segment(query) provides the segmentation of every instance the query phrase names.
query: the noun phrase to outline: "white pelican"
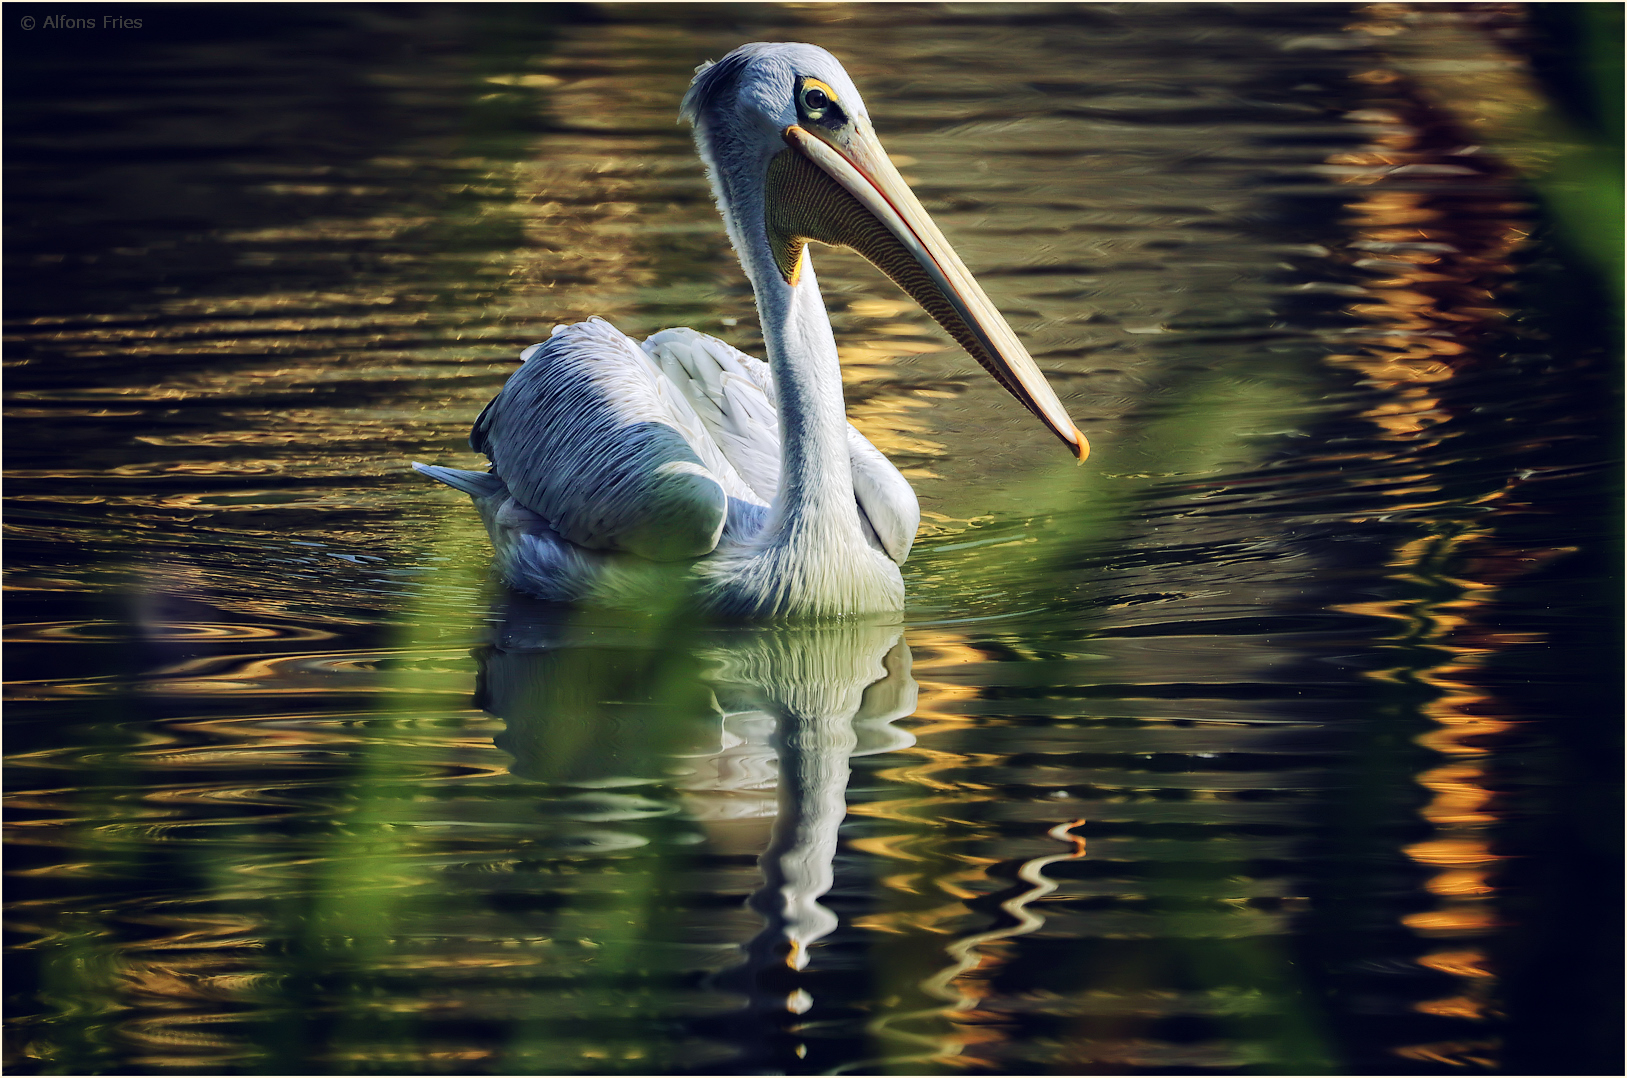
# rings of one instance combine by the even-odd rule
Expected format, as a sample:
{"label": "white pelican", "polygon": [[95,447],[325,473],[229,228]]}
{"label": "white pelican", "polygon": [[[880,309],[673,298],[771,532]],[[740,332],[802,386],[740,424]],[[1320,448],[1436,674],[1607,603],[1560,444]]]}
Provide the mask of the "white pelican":
{"label": "white pelican", "polygon": [[765,364],[693,329],[671,329],[638,343],[600,319],[555,328],[549,340],[524,350],[521,365],[476,421],[470,443],[493,462],[489,474],[416,464],[415,469],[472,495],[490,532],[501,573],[511,587],[543,598],[637,606],[672,582],[657,563],[691,562],[700,605],[729,617],[824,616],[903,609],[901,573],[920,519],[916,496],[898,471],[846,421],[837,348],[806,249],[809,241],[852,247],[903,288],[1011,393],[1083,459],[1088,447],[1043,376],[904,182],[878,142],[861,98],[838,60],[820,47],[798,43],[753,43],[699,69],[682,104],[734,247],[754,289],[768,358]]}

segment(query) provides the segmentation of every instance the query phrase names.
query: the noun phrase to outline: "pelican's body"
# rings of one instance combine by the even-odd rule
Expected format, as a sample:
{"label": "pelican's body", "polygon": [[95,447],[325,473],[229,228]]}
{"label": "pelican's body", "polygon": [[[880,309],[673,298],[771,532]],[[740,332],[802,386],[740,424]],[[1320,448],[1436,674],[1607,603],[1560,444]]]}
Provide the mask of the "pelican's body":
{"label": "pelican's body", "polygon": [[[417,465],[420,471],[470,492],[488,528],[503,577],[513,588],[544,598],[635,606],[672,578],[662,563],[693,559],[703,602],[722,611],[744,615],[790,613],[826,614],[900,609],[904,598],[899,566],[907,557],[920,518],[914,491],[891,463],[848,423],[839,408],[821,421],[836,425],[845,474],[819,485],[825,503],[773,532],[766,527],[781,483],[780,425],[774,383],[768,365],[710,336],[687,329],[664,330],[641,344],[600,319],[557,327],[550,339],[523,352],[524,363],[477,421],[470,443],[494,461],[490,474]],[[526,468],[524,462],[550,459],[562,470]],[[568,482],[572,474],[593,482]]]}
{"label": "pelican's body", "polygon": [[523,364],[478,419],[470,443],[493,461],[489,474],[414,465],[473,496],[490,531],[503,577],[515,588],[545,598],[637,605],[671,582],[662,564],[691,563],[701,605],[720,613],[748,617],[821,616],[902,609],[902,564],[920,519],[915,496],[901,474],[846,421],[836,345],[806,250],[809,239],[853,246],[915,297],[1021,401],[1082,456],[1085,444],[1041,375],[880,150],[857,92],[833,56],[809,44],[746,45],[699,72],[684,105],[732,240],[756,294],[768,359],[766,364],[692,330],[666,330],[638,343],[599,319],[556,328],[548,341],[526,350]]}

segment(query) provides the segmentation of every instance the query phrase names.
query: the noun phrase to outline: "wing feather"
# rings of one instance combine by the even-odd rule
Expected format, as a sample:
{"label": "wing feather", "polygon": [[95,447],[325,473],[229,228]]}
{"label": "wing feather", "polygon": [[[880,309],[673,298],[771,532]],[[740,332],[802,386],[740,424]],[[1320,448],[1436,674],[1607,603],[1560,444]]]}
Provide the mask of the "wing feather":
{"label": "wing feather", "polygon": [[647,339],[643,347],[691,403],[708,432],[734,468],[765,505],[771,502],[777,490],[780,467],[779,421],[768,365],[715,338],[687,328],[663,330]]}
{"label": "wing feather", "polygon": [[849,423],[848,439],[855,497],[861,511],[883,550],[895,563],[902,565],[908,558],[921,519],[917,495],[895,466]]}
{"label": "wing feather", "polygon": [[549,340],[526,351],[524,363],[477,419],[470,444],[487,455],[515,498],[570,542],[589,549],[622,550],[655,560],[693,558],[713,551],[728,518],[730,498],[756,498],[714,442],[700,418],[678,388],[633,341],[600,319],[556,328]]}

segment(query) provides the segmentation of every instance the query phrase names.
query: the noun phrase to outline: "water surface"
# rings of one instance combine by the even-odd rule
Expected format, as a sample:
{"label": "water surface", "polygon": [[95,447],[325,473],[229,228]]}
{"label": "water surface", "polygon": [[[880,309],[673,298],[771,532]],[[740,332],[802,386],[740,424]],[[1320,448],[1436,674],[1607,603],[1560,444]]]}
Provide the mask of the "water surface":
{"label": "water surface", "polygon": [[[1533,197],[1413,72],[1421,55],[1507,75],[1518,17],[1409,16],[1400,4],[326,8],[154,9],[143,37],[33,37],[8,60],[10,119],[7,466],[12,1068],[17,1074],[1601,1073],[1614,1053],[1614,749],[1610,376],[1587,315],[1589,281],[1541,233]],[[755,314],[675,108],[695,64],[751,39],[815,40],[844,60],[900,168],[1044,369],[1095,450],[1081,467],[876,271],[845,252],[814,251],[844,360],[850,417],[914,482],[924,505],[904,621],[738,630],[545,607],[490,585],[487,541],[466,498],[411,474],[410,459],[477,467],[466,429],[526,347],[556,323],[601,314],[633,334],[686,324],[758,350]]]}

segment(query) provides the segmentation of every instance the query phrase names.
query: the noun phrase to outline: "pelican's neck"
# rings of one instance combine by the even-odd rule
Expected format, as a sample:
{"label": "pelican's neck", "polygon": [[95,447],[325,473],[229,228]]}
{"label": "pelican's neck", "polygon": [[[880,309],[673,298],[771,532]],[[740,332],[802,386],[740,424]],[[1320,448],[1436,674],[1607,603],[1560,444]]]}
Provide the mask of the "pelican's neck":
{"label": "pelican's neck", "polygon": [[702,117],[696,128],[698,153],[705,162],[719,209],[756,298],[769,364],[774,378],[781,429],[781,475],[777,493],[759,545],[796,547],[804,558],[815,553],[808,544],[827,548],[853,541],[865,543],[854,500],[840,368],[833,334],[806,248],[802,253],[801,270],[795,285],[784,280],[771,248],[767,229],[766,180],[773,156],[788,151],[776,129],[749,130],[733,122],[724,117]]}
{"label": "pelican's neck", "polygon": [[[775,269],[768,267],[765,281],[749,269],[755,286],[768,359],[774,377],[781,431],[781,476],[765,540],[800,547],[838,543],[865,543],[854,497],[840,365],[831,326],[806,250],[797,284],[787,284]],[[763,260],[755,260],[754,270],[764,269]]]}
{"label": "pelican's neck", "polygon": [[780,419],[781,471],[766,526],[748,546],[716,564],[728,602],[756,614],[831,614],[896,609],[903,604],[902,582],[896,566],[870,542],[855,499],[840,367],[832,329],[805,249],[796,284],[785,281],[776,263],[767,230],[766,181],[772,156],[786,150],[777,131],[742,132],[728,123],[716,125],[704,118],[697,128],[697,142],[731,238],[756,296]]}

